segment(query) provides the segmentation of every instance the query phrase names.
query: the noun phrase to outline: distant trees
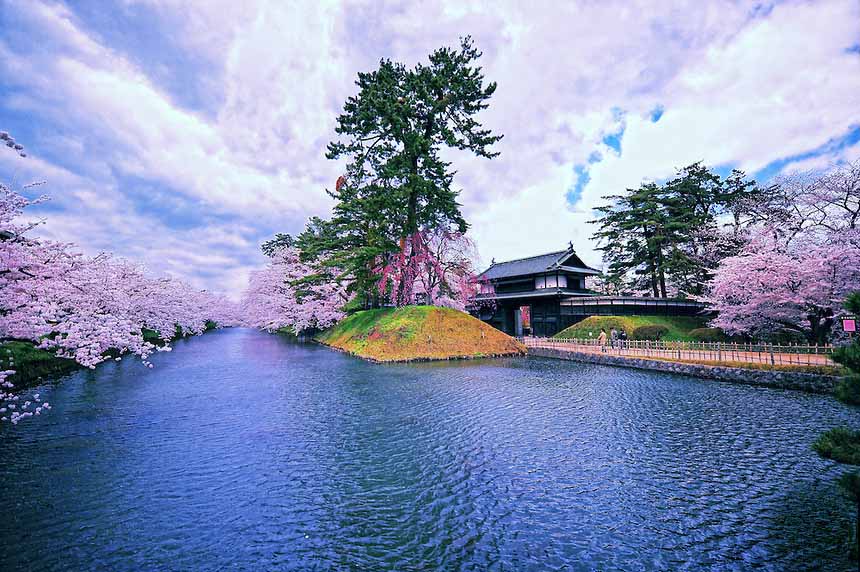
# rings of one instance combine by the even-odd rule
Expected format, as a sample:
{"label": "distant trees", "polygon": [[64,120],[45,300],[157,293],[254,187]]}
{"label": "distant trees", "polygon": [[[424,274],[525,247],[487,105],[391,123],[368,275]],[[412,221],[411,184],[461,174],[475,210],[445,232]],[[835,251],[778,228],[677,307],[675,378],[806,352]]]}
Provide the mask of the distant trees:
{"label": "distant trees", "polygon": [[763,189],[738,170],[723,178],[697,163],[681,169],[676,177],[664,183],[649,183],[608,198],[613,202],[597,209],[600,214],[594,235],[603,251],[605,267],[602,279],[593,283],[600,291],[646,293],[655,297],[687,296],[705,301],[719,314],[713,324],[730,333],[766,338],[788,335],[801,336],[815,343],[828,340],[845,298],[860,280],[860,162],[838,166],[823,174],[795,174],[779,178]]}
{"label": "distant trees", "polygon": [[441,237],[463,236],[468,226],[462,215],[453,184],[454,173],[449,163],[440,157],[444,148],[468,152],[487,159],[498,155],[490,149],[501,137],[482,127],[475,116],[486,107],[495,90],[495,83],[485,84],[481,68],[475,64],[481,55],[467,36],[456,49],[443,47],[429,55],[429,65],[419,64],[411,69],[389,60],[382,60],[377,71],[358,74],[358,94],[348,99],[335,127],[340,139],[329,144],[327,158],[348,160],[346,171],[329,194],[336,200],[331,220],[313,218],[295,242],[303,262],[315,264],[317,277],[344,280],[350,291],[376,305],[384,299],[398,305],[411,303],[420,268],[444,263],[440,260],[433,262],[433,242]]}
{"label": "distant trees", "polygon": [[335,281],[317,281],[307,280],[315,275],[314,266],[301,262],[298,249],[284,245],[271,251],[269,264],[263,269],[252,273],[241,306],[243,324],[268,331],[288,329],[297,334],[310,329],[325,329],[344,317],[343,308],[350,298],[346,286]]}
{"label": "distant trees", "polygon": [[[604,284],[661,297],[674,296],[694,296],[702,294],[721,257],[735,252],[740,244],[734,238],[746,220],[744,205],[764,193],[740,171],[734,171],[725,179],[698,163],[680,169],[676,177],[662,184],[647,183],[621,194],[605,197],[612,202],[596,209],[601,216],[593,222],[599,227],[593,236],[598,242],[606,266]],[[722,228],[726,223],[734,229],[728,235]]]}

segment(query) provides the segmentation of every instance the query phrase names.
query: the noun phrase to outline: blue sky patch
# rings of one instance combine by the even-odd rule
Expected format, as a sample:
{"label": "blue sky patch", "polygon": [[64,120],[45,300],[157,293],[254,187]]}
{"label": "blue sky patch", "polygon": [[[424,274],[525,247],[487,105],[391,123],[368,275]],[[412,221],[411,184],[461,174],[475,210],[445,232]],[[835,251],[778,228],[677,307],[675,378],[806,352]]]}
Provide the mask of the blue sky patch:
{"label": "blue sky patch", "polygon": [[860,142],[860,125],[851,127],[845,135],[831,139],[826,143],[813,150],[775,160],[754,173],[754,178],[760,182],[765,182],[777,175],[792,163],[824,155],[828,155],[837,153],[841,150]]}

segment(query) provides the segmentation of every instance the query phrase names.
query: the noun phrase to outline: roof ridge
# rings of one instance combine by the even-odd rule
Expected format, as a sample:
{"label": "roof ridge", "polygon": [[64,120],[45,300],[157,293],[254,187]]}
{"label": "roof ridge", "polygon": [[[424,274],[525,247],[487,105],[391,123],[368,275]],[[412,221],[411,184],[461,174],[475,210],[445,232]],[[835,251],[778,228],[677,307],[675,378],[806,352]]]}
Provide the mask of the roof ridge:
{"label": "roof ridge", "polygon": [[563,254],[571,250],[569,249],[558,251],[554,251],[542,254],[526,257],[497,262],[491,265],[491,267],[493,266],[515,262],[519,262],[521,261],[544,257],[552,255],[558,255]]}

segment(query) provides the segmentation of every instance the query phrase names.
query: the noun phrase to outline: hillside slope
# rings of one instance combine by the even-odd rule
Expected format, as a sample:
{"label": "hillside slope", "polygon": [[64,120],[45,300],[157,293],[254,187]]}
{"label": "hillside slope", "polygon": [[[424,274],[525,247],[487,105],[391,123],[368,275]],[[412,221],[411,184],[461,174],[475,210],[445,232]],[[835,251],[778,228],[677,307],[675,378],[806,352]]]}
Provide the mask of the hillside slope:
{"label": "hillside slope", "polygon": [[526,354],[525,347],[514,339],[473,317],[467,314],[453,309],[429,306],[411,306],[362,311],[349,316],[336,325],[318,335],[316,341],[372,361],[442,360],[446,359]]}
{"label": "hillside slope", "polygon": [[704,318],[685,316],[591,316],[579,322],[556,334],[555,338],[564,339],[583,339],[596,338],[599,334],[602,327],[608,333],[613,328],[626,331],[629,336],[634,329],[641,326],[665,326],[668,331],[661,339],[669,341],[689,341],[693,339],[688,335],[691,330],[704,327],[707,323]]}

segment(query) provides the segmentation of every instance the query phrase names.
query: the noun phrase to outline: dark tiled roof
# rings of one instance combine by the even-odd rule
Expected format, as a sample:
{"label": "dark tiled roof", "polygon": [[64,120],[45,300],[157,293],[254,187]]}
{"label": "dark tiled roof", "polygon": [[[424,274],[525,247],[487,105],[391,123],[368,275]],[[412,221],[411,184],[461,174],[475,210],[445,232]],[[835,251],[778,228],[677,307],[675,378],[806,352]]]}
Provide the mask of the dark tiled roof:
{"label": "dark tiled roof", "polygon": [[569,249],[540,255],[493,264],[478,277],[482,279],[492,280],[502,278],[542,273],[554,267],[569,258],[568,265],[589,270],[593,270],[583,263],[572,249]]}

